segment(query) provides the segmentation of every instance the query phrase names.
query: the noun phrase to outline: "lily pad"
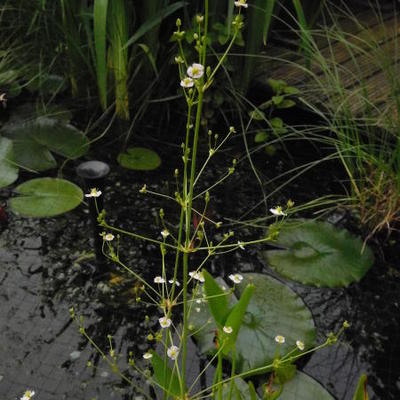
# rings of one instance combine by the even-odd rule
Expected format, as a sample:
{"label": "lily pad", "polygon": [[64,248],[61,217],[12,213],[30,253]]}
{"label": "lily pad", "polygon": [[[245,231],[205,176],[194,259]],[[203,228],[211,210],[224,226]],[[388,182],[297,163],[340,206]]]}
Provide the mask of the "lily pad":
{"label": "lily pad", "polygon": [[13,152],[12,141],[4,137],[0,137],[0,188],[7,186],[14,182],[18,177],[18,168],[12,163],[13,157]]}
{"label": "lily pad", "polygon": [[325,400],[334,400],[334,397],[317,381],[306,374],[299,371],[298,370],[294,378],[288,381],[284,384],[282,392],[278,399],[281,400],[308,400],[312,399]]}
{"label": "lily pad", "polygon": [[363,244],[361,239],[353,236],[346,229],[339,229],[326,222],[300,220],[296,220],[282,226],[277,241],[273,243],[282,248],[278,250],[270,250],[263,253],[272,268],[284,277],[309,285],[320,287],[343,287],[362,278],[373,264],[374,259],[372,251],[366,246],[362,253]]}
{"label": "lily pad", "polygon": [[39,117],[32,120],[7,124],[2,128],[2,133],[7,137],[13,141],[14,155],[15,162],[21,167],[36,171],[42,171],[56,167],[57,164],[51,152],[55,153],[70,159],[75,159],[83,155],[87,152],[89,143],[87,137],[77,129],[71,125],[65,123],[59,119],[43,117]]}
{"label": "lily pad", "polygon": [[140,170],[144,171],[149,170],[153,170],[159,167],[161,163],[161,160],[157,153],[149,149],[140,147],[133,147],[127,149],[126,153],[120,153],[118,156],[118,162],[122,167],[134,170]]}
{"label": "lily pad", "polygon": [[50,217],[65,213],[77,207],[83,201],[83,193],[81,189],[73,183],[66,180],[55,178],[37,178],[23,183],[14,190],[20,195],[11,199],[10,204],[12,211],[23,216],[30,217]]}
{"label": "lily pad", "polygon": [[[275,340],[275,335],[284,335],[286,344],[281,345],[282,354],[296,348],[295,341],[300,340],[305,343],[306,348],[311,347],[315,340],[315,330],[312,315],[299,296],[288,287],[274,278],[262,274],[246,273],[242,282],[235,288],[239,296],[248,283],[255,283],[255,289],[249,304],[241,327],[236,342],[237,364],[236,369],[238,373],[245,372],[268,365],[272,362],[277,348]],[[200,351],[204,353],[216,353],[215,345],[213,341],[216,328],[214,321],[208,309],[207,303],[196,304],[190,315],[189,327],[193,333]],[[231,302],[237,302],[236,297],[232,296]]]}

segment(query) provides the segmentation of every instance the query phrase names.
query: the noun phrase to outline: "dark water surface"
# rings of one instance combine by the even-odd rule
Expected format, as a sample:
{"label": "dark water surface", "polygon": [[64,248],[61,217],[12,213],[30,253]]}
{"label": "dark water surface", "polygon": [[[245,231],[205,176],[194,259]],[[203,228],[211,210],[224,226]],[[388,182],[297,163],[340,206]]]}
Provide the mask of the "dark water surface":
{"label": "dark water surface", "polygon": [[[129,351],[142,365],[141,356],[151,345],[146,339],[149,329],[157,323],[158,314],[154,308],[134,302],[139,287],[131,278],[120,279],[121,273],[114,269],[113,281],[94,278],[95,262],[87,253],[91,251],[90,228],[86,206],[82,205],[76,210],[58,218],[38,220],[22,219],[9,214],[9,224],[1,227],[0,246],[0,400],[18,399],[26,388],[35,389],[38,400],[67,399],[75,400],[142,399],[138,392],[122,383],[80,334],[70,319],[68,310],[72,305],[84,318],[88,333],[102,349],[108,350],[107,334],[111,334],[116,351],[120,354],[121,371],[126,370]],[[393,236],[393,243],[374,247],[377,261],[372,269],[361,282],[344,289],[317,289],[289,283],[311,309],[317,326],[318,337],[322,342],[330,331],[336,331],[346,318],[352,324],[340,343],[313,355],[303,370],[317,379],[339,399],[351,400],[359,375],[364,372],[368,374],[370,399],[400,400],[400,272],[398,257],[400,247]],[[160,231],[158,216],[160,206],[164,208],[167,220],[176,223],[176,206],[147,195],[140,195],[139,190],[145,182],[152,190],[171,193],[175,191],[172,175],[175,165],[167,161],[163,173],[140,174],[124,171],[115,166],[106,183],[104,200],[110,221],[121,227],[157,237]],[[211,217],[219,221],[223,216],[235,220],[260,201],[260,191],[249,167],[244,163],[224,186],[212,194]],[[123,238],[121,245],[122,258],[136,271],[150,278],[159,274],[159,249],[154,245]],[[216,275],[225,275],[233,271],[261,271],[272,273],[259,255],[260,246],[213,259],[207,267]],[[291,197],[297,202],[311,199],[315,190],[324,191],[320,171],[305,177],[274,198],[276,204]],[[230,161],[213,167],[204,177],[200,185],[204,187],[211,184],[229,166]],[[235,226],[236,237],[245,240],[262,234],[251,229]],[[272,165],[262,158],[258,166],[268,172]],[[251,216],[261,215],[264,209],[262,205],[253,211]],[[331,221],[340,219],[343,215],[331,214]],[[233,149],[226,158],[236,155]],[[86,367],[89,360],[95,367]],[[145,314],[151,317],[145,323]],[[349,225],[345,218],[340,222]]]}

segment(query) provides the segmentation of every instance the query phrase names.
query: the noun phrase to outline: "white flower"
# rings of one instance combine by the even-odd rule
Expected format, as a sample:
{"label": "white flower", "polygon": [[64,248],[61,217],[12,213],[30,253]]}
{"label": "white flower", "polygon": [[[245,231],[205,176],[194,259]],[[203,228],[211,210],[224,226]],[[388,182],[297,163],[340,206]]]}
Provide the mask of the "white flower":
{"label": "white flower", "polygon": [[233,330],[231,326],[224,326],[223,329],[224,332],[228,334],[230,334],[234,331]]}
{"label": "white flower", "polygon": [[296,344],[297,348],[301,351],[303,351],[305,347],[304,343],[302,341],[298,340],[297,339]]}
{"label": "white flower", "polygon": [[112,241],[114,239],[114,235],[110,233],[108,233],[103,236],[105,241]]}
{"label": "white flower", "polygon": [[197,299],[196,302],[197,304],[201,304],[202,303],[202,299]]}
{"label": "white flower", "polygon": [[227,277],[236,284],[242,283],[240,282],[243,280],[243,276],[239,274],[232,274]]}
{"label": "white flower", "polygon": [[163,229],[165,230],[161,231],[161,234],[164,239],[166,239],[169,235],[169,231],[167,229]]}
{"label": "white flower", "polygon": [[180,285],[181,284],[177,281],[172,280],[174,279],[170,279],[168,282],[171,284],[175,283],[175,285],[179,287]]}
{"label": "white flower", "polygon": [[159,322],[161,327],[164,328],[168,328],[172,323],[171,319],[167,318],[166,316],[159,318]]}
{"label": "white flower", "polygon": [[156,276],[154,279],[154,283],[158,283],[160,284],[165,283],[165,279],[164,279],[160,276]]}
{"label": "white flower", "polygon": [[237,244],[241,250],[245,250],[245,248],[243,242],[239,241],[238,240]]}
{"label": "white flower", "polygon": [[179,348],[177,346],[173,345],[168,348],[167,353],[168,357],[173,360],[176,360],[179,354]]}
{"label": "white flower", "polygon": [[189,88],[194,86],[194,80],[189,77],[185,77],[182,81],[181,79],[180,86],[184,88]]}
{"label": "white flower", "polygon": [[101,191],[96,189],[97,188],[92,188],[91,187],[90,192],[91,193],[85,194],[85,197],[99,197],[102,193]]}
{"label": "white flower", "polygon": [[27,390],[24,394],[22,398],[21,396],[21,400],[29,400],[35,395],[35,391],[31,390]]}
{"label": "white flower", "polygon": [[277,216],[287,216],[287,213],[284,212],[281,206],[277,206],[276,208],[271,208],[269,211],[273,214]]}
{"label": "white flower", "polygon": [[241,7],[248,8],[248,3],[247,5],[246,0],[237,0],[239,1],[235,1],[234,3],[236,7]]}
{"label": "white flower", "polygon": [[275,338],[275,342],[279,343],[280,344],[284,344],[285,342],[285,337],[281,335],[277,335]]}
{"label": "white flower", "polygon": [[143,354],[143,358],[145,359],[149,359],[153,357],[153,355],[151,353],[147,352]]}
{"label": "white flower", "polygon": [[196,307],[195,310],[195,311],[199,313],[201,310],[201,308],[200,307]]}
{"label": "white flower", "polygon": [[192,65],[188,67],[187,72],[188,76],[194,79],[198,79],[202,77],[204,73],[204,69],[203,65],[197,63],[193,63]]}
{"label": "white flower", "polygon": [[191,271],[190,273],[189,271],[189,276],[194,279],[200,281],[202,284],[205,280],[202,272]]}

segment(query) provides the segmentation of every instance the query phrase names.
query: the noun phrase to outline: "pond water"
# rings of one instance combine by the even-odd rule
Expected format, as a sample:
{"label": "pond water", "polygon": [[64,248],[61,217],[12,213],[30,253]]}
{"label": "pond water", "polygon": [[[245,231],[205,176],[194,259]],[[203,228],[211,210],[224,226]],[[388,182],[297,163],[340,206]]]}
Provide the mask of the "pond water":
{"label": "pond water", "polygon": [[[96,266],[91,254],[91,231],[87,207],[83,205],[76,210],[58,218],[38,220],[22,219],[10,214],[8,224],[1,225],[0,244],[0,324],[1,330],[0,353],[0,399],[17,399],[26,388],[35,389],[39,400],[62,399],[86,400],[93,399],[141,399],[141,395],[113,374],[98,354],[78,332],[78,327],[71,323],[68,310],[72,306],[83,316],[88,333],[101,348],[108,350],[107,334],[112,334],[122,371],[128,370],[127,361],[129,352],[139,359],[151,344],[145,338],[150,328],[157,323],[158,314],[154,308],[135,302],[137,284],[112,266],[113,277],[99,277],[95,275]],[[393,236],[389,242],[374,244],[375,265],[361,282],[342,289],[316,289],[289,282],[290,286],[300,295],[311,310],[318,330],[318,338],[322,341],[330,331],[336,331],[346,318],[352,325],[340,343],[312,355],[303,369],[318,380],[338,399],[351,400],[359,375],[365,371],[369,377],[369,392],[372,399],[398,400],[400,396],[400,294],[397,237]],[[138,193],[144,182],[155,191],[174,192],[172,172],[176,166],[170,158],[177,149],[171,148],[160,154],[165,161],[163,172],[143,173],[127,172],[114,164],[104,190],[104,201],[110,222],[127,229],[158,235],[160,230],[157,217],[160,207],[164,208],[167,220],[177,211],[173,204],[162,203],[156,198]],[[212,194],[213,207],[210,212],[218,220],[223,216],[236,220],[259,202],[260,191],[247,163],[243,162],[228,183]],[[260,255],[261,245],[221,257],[215,258],[207,268],[215,274],[225,276],[232,271],[272,273]],[[155,245],[124,239],[121,245],[122,258],[136,271],[150,278],[157,274],[159,252]],[[315,191],[330,191],[325,185],[326,171],[310,172],[281,193],[282,198],[275,197],[276,204],[291,196],[298,203],[311,198]],[[210,185],[229,165],[232,157],[238,154],[233,146],[204,176],[200,186]],[[255,162],[262,171],[283,168],[282,164],[261,157]],[[236,236],[245,240],[263,233],[235,225]],[[352,221],[343,214],[330,214],[331,221],[353,230]],[[260,215],[264,210],[263,205],[254,208],[250,216]],[[11,193],[3,192],[1,200],[5,200]],[[140,379],[130,372],[133,380]],[[89,360],[94,367],[86,367]],[[145,315],[151,319],[145,323]],[[198,367],[193,360],[193,369]]]}

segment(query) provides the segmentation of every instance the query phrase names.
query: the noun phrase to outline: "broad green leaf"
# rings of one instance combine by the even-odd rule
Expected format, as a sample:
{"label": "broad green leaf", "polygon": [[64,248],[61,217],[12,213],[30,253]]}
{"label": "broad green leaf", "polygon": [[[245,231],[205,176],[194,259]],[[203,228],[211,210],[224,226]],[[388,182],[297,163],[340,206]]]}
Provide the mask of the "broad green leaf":
{"label": "broad green leaf", "polygon": [[257,132],[257,134],[255,136],[254,142],[257,143],[262,143],[266,141],[268,137],[268,133],[264,131],[260,131],[262,132]]}
{"label": "broad green leaf", "polygon": [[153,369],[154,373],[154,377],[157,383],[169,394],[173,396],[180,396],[181,392],[180,384],[177,376],[166,363],[166,360],[162,359],[155,351],[152,351],[152,355],[151,362]]}
{"label": "broad green leaf", "polygon": [[283,386],[283,390],[281,394],[278,399],[283,400],[334,400],[334,398],[322,385],[312,378],[306,374],[298,371],[294,377],[294,378],[286,382]]}
{"label": "broad green leaf", "polygon": [[362,240],[353,236],[345,229],[339,229],[326,222],[301,220],[295,220],[285,224],[280,229],[279,237],[273,244],[283,249],[266,251],[264,255],[270,266],[281,275],[304,284],[320,287],[341,287],[346,286],[355,281],[359,281],[366,273],[372,265],[374,259],[372,251],[366,246],[362,253],[363,245]]}
{"label": "broad green leaf", "polygon": [[204,288],[207,299],[207,303],[211,314],[213,316],[216,323],[220,328],[224,326],[227,317],[230,311],[228,304],[227,294],[207,271],[203,269],[203,275],[205,280],[204,284]]}
{"label": "broad green leaf", "polygon": [[273,104],[279,107],[279,106],[284,100],[284,96],[278,95],[274,96],[273,95],[272,100]]}
{"label": "broad green leaf", "polygon": [[277,382],[278,383],[283,385],[284,384],[288,381],[294,378],[294,377],[296,373],[296,366],[292,364],[285,364],[287,365],[280,366],[274,370],[275,374],[275,378]]}
{"label": "broad green leaf", "polygon": [[229,354],[229,353],[235,345],[238,334],[242,325],[243,319],[252,296],[255,288],[254,284],[248,284],[243,292],[240,297],[239,301],[234,305],[229,314],[225,322],[225,326],[232,328],[232,332],[228,334],[222,331],[224,344],[223,351],[224,356]]}
{"label": "broad green leaf", "polygon": [[18,196],[10,199],[10,206],[13,212],[26,217],[49,217],[58,215],[70,211],[79,205],[83,199],[83,194],[81,189],[73,183],[66,180],[54,178],[38,178],[26,182],[18,186],[15,190]]}
{"label": "broad green leaf", "polygon": [[283,92],[286,87],[288,86],[286,82],[283,80],[268,79],[268,83],[272,90],[275,94],[279,94]]}
{"label": "broad green leaf", "polygon": [[[237,372],[239,373],[248,371],[266,366],[272,363],[277,347],[275,340],[275,335],[283,335],[286,339],[285,344],[281,345],[282,354],[296,348],[296,340],[302,340],[307,348],[311,347],[315,340],[315,330],[312,315],[299,296],[288,287],[272,277],[261,274],[245,273],[243,282],[235,287],[239,298],[245,289],[247,283],[255,284],[254,292],[251,298],[236,340]],[[200,303],[198,312],[191,313],[189,321],[189,327],[195,338],[200,351],[204,353],[215,353],[216,349],[213,340],[217,328],[206,304]],[[232,296],[231,301],[232,305],[238,301]]]}
{"label": "broad green leaf", "polygon": [[159,167],[161,163],[161,160],[157,153],[149,149],[140,147],[127,148],[126,153],[120,153],[117,160],[121,166],[129,169],[138,170],[153,170]]}
{"label": "broad green leaf", "polygon": [[283,126],[283,121],[282,119],[278,117],[273,117],[275,118],[270,119],[270,123],[273,128],[282,128]]}
{"label": "broad green leaf", "polygon": [[13,154],[13,146],[12,141],[4,137],[0,137],[0,188],[7,186],[14,182],[18,177],[18,170],[17,166],[13,162],[14,157]]}
{"label": "broad green leaf", "polygon": [[74,159],[84,155],[88,149],[88,139],[81,132],[71,125],[65,123],[58,119],[43,117],[35,118],[37,119],[7,124],[3,127],[2,133],[13,141],[15,162],[20,166],[35,171],[42,171],[56,167],[56,162],[50,151],[58,154],[67,158]]}
{"label": "broad green leaf", "polygon": [[295,95],[300,94],[300,90],[298,88],[290,86],[286,86],[283,90],[284,93],[290,95]]}
{"label": "broad green leaf", "polygon": [[367,376],[366,374],[362,374],[360,378],[354,395],[353,400],[368,400],[369,398],[366,385],[367,385]]}

